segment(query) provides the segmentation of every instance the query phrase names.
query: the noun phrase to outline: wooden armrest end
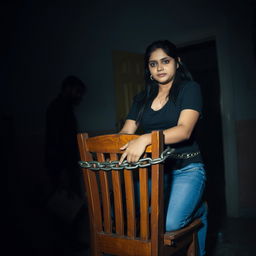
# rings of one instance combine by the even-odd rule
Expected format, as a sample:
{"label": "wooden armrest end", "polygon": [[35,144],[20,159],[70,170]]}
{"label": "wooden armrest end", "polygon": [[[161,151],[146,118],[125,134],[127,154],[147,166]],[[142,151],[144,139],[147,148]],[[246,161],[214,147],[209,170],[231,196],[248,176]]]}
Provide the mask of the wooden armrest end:
{"label": "wooden armrest end", "polygon": [[173,241],[178,239],[183,236],[188,234],[201,227],[202,223],[200,219],[196,219],[187,226],[181,229],[175,231],[167,232],[164,235],[164,244],[167,245],[172,245]]}

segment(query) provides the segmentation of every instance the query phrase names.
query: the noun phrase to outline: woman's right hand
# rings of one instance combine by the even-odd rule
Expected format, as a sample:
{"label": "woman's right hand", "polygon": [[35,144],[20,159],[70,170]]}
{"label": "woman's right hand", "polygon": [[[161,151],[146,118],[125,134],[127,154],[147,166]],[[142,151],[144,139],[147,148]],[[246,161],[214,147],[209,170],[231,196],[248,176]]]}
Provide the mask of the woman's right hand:
{"label": "woman's right hand", "polygon": [[120,164],[126,159],[129,163],[136,162],[137,162],[145,151],[146,147],[150,144],[151,144],[151,135],[149,134],[145,134],[143,135],[142,135],[136,139],[132,140],[120,148],[120,150],[124,150],[124,152],[121,157],[119,163]]}

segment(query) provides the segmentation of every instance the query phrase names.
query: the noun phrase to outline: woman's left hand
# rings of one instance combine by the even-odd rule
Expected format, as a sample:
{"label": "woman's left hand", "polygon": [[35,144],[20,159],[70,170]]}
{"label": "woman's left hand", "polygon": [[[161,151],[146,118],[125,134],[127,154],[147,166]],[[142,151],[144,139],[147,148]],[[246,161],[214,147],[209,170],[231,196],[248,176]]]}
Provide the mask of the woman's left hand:
{"label": "woman's left hand", "polygon": [[150,144],[149,142],[150,136],[149,138],[147,134],[143,135],[142,134],[139,138],[132,140],[119,149],[124,150],[125,150],[120,159],[119,164],[121,164],[124,160],[126,158],[128,162],[137,162],[145,151],[146,147]]}

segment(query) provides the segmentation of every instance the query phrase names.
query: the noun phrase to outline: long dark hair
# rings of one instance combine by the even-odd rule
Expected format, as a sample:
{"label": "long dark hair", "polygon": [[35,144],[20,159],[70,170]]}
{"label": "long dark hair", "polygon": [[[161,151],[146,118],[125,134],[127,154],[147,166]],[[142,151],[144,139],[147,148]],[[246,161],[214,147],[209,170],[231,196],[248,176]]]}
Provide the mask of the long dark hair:
{"label": "long dark hair", "polygon": [[178,65],[174,79],[172,87],[169,93],[169,98],[175,103],[180,90],[181,90],[183,81],[189,81],[193,80],[192,76],[188,70],[183,63],[179,60],[179,56],[177,47],[171,42],[167,40],[160,40],[152,43],[147,47],[144,57],[144,72],[145,86],[145,90],[137,96],[137,100],[139,103],[139,113],[137,118],[136,123],[139,123],[143,115],[146,104],[150,102],[157,96],[159,88],[158,83],[154,80],[150,80],[150,73],[148,64],[151,54],[157,49],[161,49],[169,56],[173,58]]}

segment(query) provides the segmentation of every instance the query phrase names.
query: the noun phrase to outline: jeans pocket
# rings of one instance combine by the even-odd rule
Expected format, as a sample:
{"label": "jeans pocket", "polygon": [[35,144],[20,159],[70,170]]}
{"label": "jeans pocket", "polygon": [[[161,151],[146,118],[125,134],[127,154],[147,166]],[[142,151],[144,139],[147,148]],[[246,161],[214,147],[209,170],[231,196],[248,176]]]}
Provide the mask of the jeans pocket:
{"label": "jeans pocket", "polygon": [[178,170],[183,171],[191,171],[200,169],[204,170],[204,165],[201,163],[193,163],[189,164],[186,166]]}
{"label": "jeans pocket", "polygon": [[184,174],[189,174],[197,176],[202,176],[200,177],[204,180],[206,180],[206,175],[204,167],[205,166],[201,163],[193,163],[191,164],[190,164],[183,168],[179,170],[180,173],[186,175]]}

